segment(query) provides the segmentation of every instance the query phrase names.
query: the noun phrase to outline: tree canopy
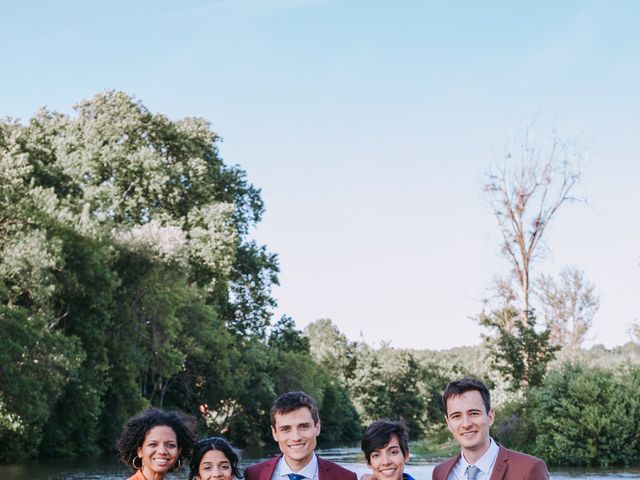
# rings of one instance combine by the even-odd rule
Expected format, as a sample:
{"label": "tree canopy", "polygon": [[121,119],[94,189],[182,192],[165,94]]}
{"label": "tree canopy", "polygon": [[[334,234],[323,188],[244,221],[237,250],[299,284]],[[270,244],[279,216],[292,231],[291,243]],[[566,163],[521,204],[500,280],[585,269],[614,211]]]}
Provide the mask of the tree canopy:
{"label": "tree canopy", "polygon": [[122,92],[108,91],[76,104],[74,116],[41,109],[26,124],[9,120],[0,122],[0,338],[3,344],[0,383],[0,461],[36,455],[76,455],[111,449],[125,419],[148,404],[180,409],[196,415],[205,410],[200,427],[219,433],[224,432],[240,443],[269,440],[265,414],[276,396],[291,388],[306,388],[322,399],[326,389],[333,397],[334,410],[342,408],[357,424],[357,417],[349,409],[349,400],[312,359],[305,338],[286,319],[272,327],[272,286],[278,282],[278,257],[247,236],[265,211],[259,190],[248,181],[242,168],[225,164],[217,151],[219,138],[204,119],[188,118],[176,121],[148,110],[141,102]]}

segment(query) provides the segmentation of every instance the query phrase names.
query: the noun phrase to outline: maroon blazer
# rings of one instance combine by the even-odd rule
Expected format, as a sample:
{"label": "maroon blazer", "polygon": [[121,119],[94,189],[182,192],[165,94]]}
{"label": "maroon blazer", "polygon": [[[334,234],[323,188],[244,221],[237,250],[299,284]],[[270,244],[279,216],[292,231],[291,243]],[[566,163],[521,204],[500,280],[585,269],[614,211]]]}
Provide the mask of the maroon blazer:
{"label": "maroon blazer", "polygon": [[[548,472],[545,464],[541,459],[515,451],[509,450],[500,445],[499,450],[490,480],[549,480]],[[432,480],[446,480],[460,458],[460,453],[459,455],[436,466],[432,475]]]}
{"label": "maroon blazer", "polygon": [[[358,480],[355,473],[346,469],[335,463],[317,456],[318,462],[318,480]],[[278,462],[282,455],[278,456],[253,465],[245,469],[245,480],[270,480],[274,472]]]}

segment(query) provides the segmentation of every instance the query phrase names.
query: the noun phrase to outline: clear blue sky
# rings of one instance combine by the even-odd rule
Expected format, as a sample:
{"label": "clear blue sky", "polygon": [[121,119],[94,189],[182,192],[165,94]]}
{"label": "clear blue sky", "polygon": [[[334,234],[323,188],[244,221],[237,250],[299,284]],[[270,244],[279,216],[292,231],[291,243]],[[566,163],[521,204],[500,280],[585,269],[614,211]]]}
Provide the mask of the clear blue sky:
{"label": "clear blue sky", "polygon": [[638,132],[640,108],[640,1],[459,2],[314,0],[124,1],[24,1],[3,4],[0,25],[2,60],[0,115],[27,119],[41,106],[69,113],[74,103],[111,87],[136,96],[150,109],[174,117],[205,116],[224,140],[220,152],[228,164],[240,164],[263,193],[268,212],[253,235],[280,256],[281,270],[277,315],[288,313],[301,327],[318,318],[331,318],[351,339],[390,340],[394,346],[437,349],[479,343],[481,328],[470,318],[478,314],[493,276],[507,268],[498,253],[496,224],[481,194],[484,173],[491,166],[493,149],[501,150],[508,135],[537,113],[556,126],[561,136],[581,139],[591,153],[579,191],[590,203],[565,206],[548,232],[549,253],[536,271],[556,272],[566,264],[581,267],[601,295],[601,308],[595,319],[589,342],[611,346],[628,341],[627,328],[640,314],[637,300],[640,283],[640,136]]}

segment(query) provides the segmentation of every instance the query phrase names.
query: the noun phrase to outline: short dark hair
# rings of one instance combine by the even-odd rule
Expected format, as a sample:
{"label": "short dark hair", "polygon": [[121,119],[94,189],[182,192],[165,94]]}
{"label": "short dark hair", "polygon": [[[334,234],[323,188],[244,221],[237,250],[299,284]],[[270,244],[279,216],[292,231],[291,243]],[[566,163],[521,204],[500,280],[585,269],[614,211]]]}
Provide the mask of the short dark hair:
{"label": "short dark hair", "polygon": [[234,448],[228,440],[222,437],[214,436],[200,441],[196,444],[190,465],[189,480],[193,480],[198,475],[201,462],[204,455],[209,451],[216,450],[222,452],[223,454],[230,463],[233,477],[238,478],[244,478],[239,466],[240,456],[238,451]]}
{"label": "short dark hair", "polygon": [[381,419],[376,421],[369,425],[365,431],[361,443],[361,448],[364,453],[367,463],[370,464],[370,457],[374,450],[380,449],[386,447],[389,443],[393,435],[397,436],[400,448],[405,458],[409,452],[408,442],[409,438],[408,432],[408,428],[402,418],[397,420]]}
{"label": "short dark hair", "polygon": [[295,391],[286,393],[277,398],[272,407],[270,413],[271,425],[274,429],[276,425],[275,416],[288,413],[301,408],[309,408],[315,426],[319,420],[319,414],[317,404],[313,397],[301,391]]}
{"label": "short dark hair", "polygon": [[166,426],[171,428],[176,434],[177,445],[182,450],[172,469],[176,469],[178,465],[187,463],[191,455],[196,438],[192,428],[194,420],[183,413],[175,411],[169,412],[156,408],[149,408],[129,419],[125,424],[117,445],[121,461],[136,471],[133,462],[137,456],[137,449],[141,447],[148,432],[153,428],[159,426]]}
{"label": "short dark hair", "polygon": [[459,380],[450,382],[445,389],[442,396],[442,400],[445,416],[448,416],[447,405],[448,398],[459,396],[470,391],[478,391],[481,395],[487,414],[491,409],[490,393],[487,386],[482,382],[476,379],[470,377],[466,377]]}

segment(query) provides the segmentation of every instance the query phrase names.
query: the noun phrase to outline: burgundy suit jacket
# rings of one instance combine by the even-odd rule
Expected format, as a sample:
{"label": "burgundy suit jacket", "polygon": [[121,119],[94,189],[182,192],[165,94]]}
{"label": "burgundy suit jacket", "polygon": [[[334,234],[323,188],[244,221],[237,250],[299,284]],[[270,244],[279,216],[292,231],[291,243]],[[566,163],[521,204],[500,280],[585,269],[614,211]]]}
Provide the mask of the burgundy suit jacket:
{"label": "burgundy suit jacket", "polygon": [[[318,462],[318,480],[358,480],[355,473],[346,469],[335,463],[317,456]],[[274,472],[278,462],[282,455],[252,465],[245,470],[245,480],[270,480]]]}
{"label": "burgundy suit jacket", "polygon": [[[490,480],[549,480],[548,472],[545,464],[541,459],[515,451],[509,450],[500,445],[499,450]],[[460,458],[460,453],[459,455],[436,466],[432,475],[432,480],[447,480],[449,475]]]}

